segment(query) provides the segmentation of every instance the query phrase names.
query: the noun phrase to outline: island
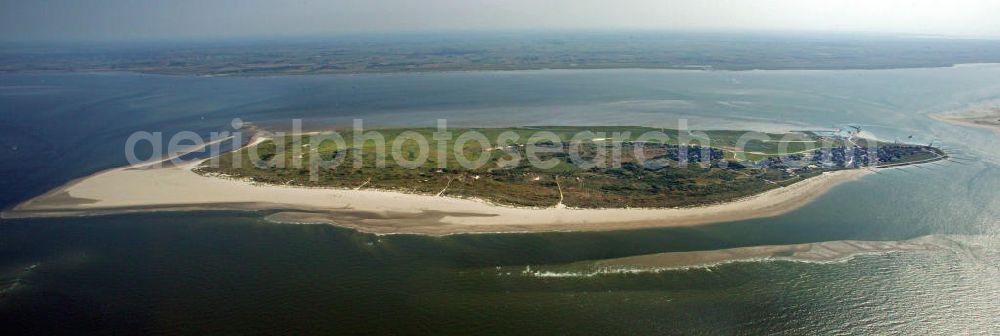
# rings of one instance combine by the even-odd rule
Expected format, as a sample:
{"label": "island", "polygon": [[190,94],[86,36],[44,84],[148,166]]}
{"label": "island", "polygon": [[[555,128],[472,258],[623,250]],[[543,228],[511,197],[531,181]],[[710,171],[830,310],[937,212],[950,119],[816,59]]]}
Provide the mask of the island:
{"label": "island", "polygon": [[[381,129],[377,132],[384,146],[368,132],[360,140],[350,131],[295,134],[259,134],[251,145],[215,157],[159,167],[135,166],[109,170],[72,182],[4,212],[3,217],[69,216],[167,210],[265,210],[268,220],[284,223],[327,223],[378,234],[407,233],[438,235],[461,233],[609,230],[703,224],[779,215],[803,206],[837,184],[883,169],[926,163],[948,158],[942,150],[929,146],[881,142],[860,137],[859,132],[799,131],[782,134],[725,130],[683,131],[644,127],[606,126],[537,126],[533,127],[452,129],[453,138],[445,147],[424,139],[436,139],[438,130],[433,128]],[[380,156],[379,147],[392,152]]]}

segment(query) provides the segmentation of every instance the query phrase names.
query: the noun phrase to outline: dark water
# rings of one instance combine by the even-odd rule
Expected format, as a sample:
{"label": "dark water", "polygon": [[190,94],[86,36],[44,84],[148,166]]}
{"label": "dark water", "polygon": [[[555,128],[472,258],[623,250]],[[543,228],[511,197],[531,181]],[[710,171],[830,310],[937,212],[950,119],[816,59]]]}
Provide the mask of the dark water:
{"label": "dark water", "polygon": [[[885,139],[914,135],[914,141],[937,141],[965,161],[885,172],[839,187],[802,209],[780,217],[697,227],[616,232],[452,236],[448,237],[374,236],[328,226],[275,225],[262,219],[267,213],[215,212],[142,214],[83,218],[0,221],[0,328],[10,331],[240,334],[257,333],[427,333],[752,334],[775,332],[790,334],[874,333],[994,334],[1000,331],[1000,241],[1000,154],[996,134],[939,124],[923,116],[1000,96],[999,67],[868,71],[758,71],[754,72],[580,71],[248,78],[207,78],[114,74],[0,75],[0,207],[7,207],[73,178],[125,163],[123,141],[133,130],[210,132],[225,129],[233,117],[264,124],[283,124],[293,117],[335,126],[360,116],[370,125],[431,126],[436,118],[449,118],[449,123],[482,125],[575,124],[668,125],[683,117],[699,128],[814,128],[855,122]],[[523,272],[528,265],[551,265],[662,252],[845,240],[904,240],[928,235],[944,235],[956,243],[936,251],[875,253],[824,262],[749,261],[680,270],[540,278]]]}

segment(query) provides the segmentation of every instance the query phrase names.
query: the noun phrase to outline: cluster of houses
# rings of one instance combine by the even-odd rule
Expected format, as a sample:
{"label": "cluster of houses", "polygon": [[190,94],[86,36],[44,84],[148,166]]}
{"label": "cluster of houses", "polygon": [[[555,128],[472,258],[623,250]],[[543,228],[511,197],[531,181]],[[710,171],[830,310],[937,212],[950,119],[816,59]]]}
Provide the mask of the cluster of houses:
{"label": "cluster of houses", "polygon": [[[877,148],[863,147],[851,144],[851,145],[820,149],[807,153],[800,153],[783,156],[772,156],[759,160],[745,160],[738,162],[730,162],[725,167],[731,169],[778,169],[793,173],[819,169],[856,168],[882,163],[897,161],[903,157],[928,151],[927,146],[922,146],[895,144],[880,144]],[[702,162],[719,162],[724,160],[725,152],[720,149],[695,145],[688,146],[685,151],[679,145],[650,142],[638,142],[626,141],[621,144],[627,147],[642,146],[646,148],[660,149],[664,152],[651,159],[656,160],[666,159],[675,162],[687,161],[691,163]],[[563,148],[569,150],[570,142],[540,142],[535,145],[544,148]],[[509,144],[490,149],[495,150],[522,150],[525,145],[521,144]],[[835,136],[841,140],[845,140],[849,137]]]}
{"label": "cluster of houses", "polygon": [[852,146],[842,146],[825,149],[818,149],[812,152],[808,158],[801,154],[790,155],[785,157],[772,156],[758,161],[747,160],[739,164],[747,167],[761,169],[783,169],[792,172],[816,169],[856,168],[898,161],[905,157],[931,151],[927,146],[903,145],[891,145],[885,144],[875,148]]}

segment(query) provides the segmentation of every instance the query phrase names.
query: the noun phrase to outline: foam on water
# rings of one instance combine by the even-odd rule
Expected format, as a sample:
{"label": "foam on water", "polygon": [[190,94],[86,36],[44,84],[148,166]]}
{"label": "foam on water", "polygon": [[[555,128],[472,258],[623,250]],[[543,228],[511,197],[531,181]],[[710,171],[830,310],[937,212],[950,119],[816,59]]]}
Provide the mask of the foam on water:
{"label": "foam on water", "polygon": [[837,241],[777,246],[758,246],[706,251],[684,252],[672,252],[629,257],[572,263],[563,265],[526,266],[521,275],[544,278],[551,277],[590,277],[606,275],[620,275],[650,273],[658,273],[670,271],[709,270],[722,266],[737,263],[755,263],[790,262],[812,264],[829,264],[850,262],[858,256],[881,255],[896,253],[939,252],[984,255],[980,250],[999,247],[997,237],[987,236],[929,235],[905,241]]}

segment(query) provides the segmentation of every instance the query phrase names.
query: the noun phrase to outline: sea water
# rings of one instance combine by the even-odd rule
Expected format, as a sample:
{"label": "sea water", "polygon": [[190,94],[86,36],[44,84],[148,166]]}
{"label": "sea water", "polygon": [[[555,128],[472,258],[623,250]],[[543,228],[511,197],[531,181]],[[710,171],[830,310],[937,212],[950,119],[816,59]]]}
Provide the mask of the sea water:
{"label": "sea water", "polygon": [[[298,117],[313,128],[341,127],[360,117],[369,127],[432,127],[440,117],[455,126],[580,125],[643,125],[671,127],[684,118],[693,128],[783,130],[828,129],[857,125],[884,140],[941,145],[957,160],[884,171],[838,187],[803,208],[779,217],[691,227],[589,233],[487,234],[430,237],[403,235],[377,236],[324,225],[282,225],[263,220],[269,212],[186,212],[0,221],[0,326],[17,331],[82,331],[197,332],[220,334],[321,332],[351,330],[406,333],[458,332],[495,333],[510,332],[622,334],[749,333],[779,332],[788,334],[875,333],[996,334],[1000,327],[1000,150],[998,133],[943,124],[926,116],[1000,98],[1000,66],[931,69],[727,72],[644,70],[533,71],[219,78],[147,75],[130,73],[0,74],[0,207],[7,208],[72,179],[124,164],[124,138],[134,132],[225,131],[233,118],[279,128]],[[946,237],[950,243],[928,251],[881,251],[821,262],[776,258],[739,258],[723,263],[666,269],[638,265],[627,272],[586,273],[587,265],[614,258],[657,253],[849,240],[900,241],[927,236]],[[529,269],[559,269],[563,277],[544,277]]]}

